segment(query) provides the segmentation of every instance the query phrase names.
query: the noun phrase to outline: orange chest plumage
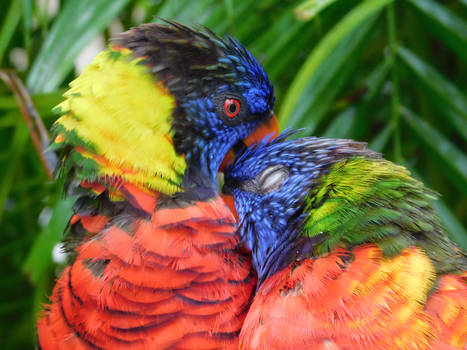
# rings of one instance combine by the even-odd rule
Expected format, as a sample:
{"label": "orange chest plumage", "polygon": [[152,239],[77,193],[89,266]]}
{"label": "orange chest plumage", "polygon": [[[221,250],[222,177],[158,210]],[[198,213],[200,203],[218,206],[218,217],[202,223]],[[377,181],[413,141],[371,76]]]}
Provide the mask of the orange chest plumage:
{"label": "orange chest plumage", "polygon": [[258,291],[244,324],[240,337],[241,349],[345,349],[349,350],[368,349],[462,349],[467,341],[467,293],[466,276],[445,275],[438,282],[438,288],[432,291],[435,281],[429,259],[418,248],[411,248],[392,258],[383,258],[381,250],[373,245],[365,245],[349,251],[339,250],[317,260],[307,259],[285,268],[265,281]]}
{"label": "orange chest plumage", "polygon": [[[237,348],[238,336],[256,281],[249,260],[235,250],[237,240],[234,234],[235,220],[220,198],[207,202],[198,202],[182,208],[176,207],[157,208],[151,216],[141,217],[126,214],[107,220],[103,218],[80,218],[83,226],[93,229],[100,225],[106,226],[77,249],[77,258],[71,266],[64,270],[54,290],[52,304],[38,324],[39,340],[43,349],[156,349],[175,348],[192,349]],[[140,196],[137,200],[142,208],[146,208],[152,204]]]}

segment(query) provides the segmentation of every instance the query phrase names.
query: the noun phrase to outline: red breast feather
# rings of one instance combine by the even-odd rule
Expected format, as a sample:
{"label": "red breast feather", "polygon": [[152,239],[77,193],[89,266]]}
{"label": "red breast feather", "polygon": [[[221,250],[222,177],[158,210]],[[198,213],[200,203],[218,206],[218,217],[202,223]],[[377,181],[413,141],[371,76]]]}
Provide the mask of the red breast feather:
{"label": "red breast feather", "polygon": [[77,248],[77,257],[72,265],[64,270],[53,292],[52,303],[38,324],[40,346],[44,349],[193,349],[237,348],[238,336],[256,281],[249,260],[234,250],[237,243],[234,235],[235,221],[223,202],[219,199],[207,202],[200,202],[182,209],[159,209],[147,218],[128,216],[113,218],[105,228]]}

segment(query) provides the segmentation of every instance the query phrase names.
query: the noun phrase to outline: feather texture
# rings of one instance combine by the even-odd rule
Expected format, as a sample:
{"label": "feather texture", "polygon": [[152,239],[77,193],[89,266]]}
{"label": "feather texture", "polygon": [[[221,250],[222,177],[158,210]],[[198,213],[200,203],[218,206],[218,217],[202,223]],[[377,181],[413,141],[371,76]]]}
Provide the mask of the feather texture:
{"label": "feather texture", "polygon": [[264,142],[245,151],[226,172],[226,185],[233,194],[240,224],[239,231],[252,252],[254,265],[258,272],[259,286],[240,335],[240,349],[338,349],[342,350],[373,349],[464,349],[467,344],[467,311],[466,256],[446,236],[430,203],[437,195],[411,176],[406,169],[381,158],[378,154],[366,149],[364,144],[349,140],[310,138],[286,141],[287,133],[270,143]]}
{"label": "feather texture", "polygon": [[430,295],[436,276],[434,268],[429,258],[418,248],[405,249],[397,257],[384,259],[381,249],[373,245],[363,245],[349,251],[339,249],[319,259],[305,259],[278,272],[261,285],[246,318],[241,337],[241,349],[435,349],[462,349],[467,342],[467,335],[465,328],[467,311],[466,304],[467,289],[465,276],[444,275],[437,291]]}
{"label": "feather texture", "polygon": [[[256,280],[248,258],[236,252],[235,220],[222,200],[219,198],[208,202],[197,202],[182,208],[161,208],[148,215],[142,215],[128,209],[106,220],[99,216],[79,219],[83,227],[99,231],[78,247],[74,263],[64,271],[54,289],[52,297],[52,304],[38,324],[40,343],[43,349],[114,349],[179,348],[188,349],[237,348],[237,337],[247,309]],[[139,203],[147,201],[146,194],[134,190],[132,195]]]}
{"label": "feather texture", "polygon": [[[218,194],[216,175],[223,160],[231,148],[252,134],[256,138],[264,134],[260,129],[274,129],[277,123],[272,122],[273,90],[263,70],[249,52],[237,41],[229,37],[222,39],[205,29],[197,30],[172,22],[164,25],[152,24],[142,25],[118,36],[110,47],[99,55],[71,85],[65,100],[56,110],[62,115],[55,124],[56,136],[51,147],[60,151],[59,175],[66,176],[66,194],[78,196],[71,221],[67,245],[71,255],[71,264],[61,275],[54,289],[50,305],[46,307],[38,324],[39,345],[43,349],[234,349],[238,347],[238,336],[257,280],[248,256],[239,250],[235,219]],[[235,98],[239,111],[232,119],[225,110],[225,102]]]}
{"label": "feather texture", "polygon": [[65,95],[66,99],[56,109],[64,114],[57,120],[55,128],[59,134],[54,143],[66,142],[79,147],[74,150],[86,161],[96,164],[94,169],[83,174],[83,179],[93,180],[97,177],[119,177],[130,183],[151,188],[161,192],[171,194],[180,189],[181,180],[186,168],[185,159],[176,153],[173,146],[171,124],[172,114],[175,104],[175,100],[162,83],[154,83],[154,79],[148,68],[141,64],[141,59],[133,59],[128,50],[116,51],[109,49],[100,53],[78,78],[71,83],[71,88]]}

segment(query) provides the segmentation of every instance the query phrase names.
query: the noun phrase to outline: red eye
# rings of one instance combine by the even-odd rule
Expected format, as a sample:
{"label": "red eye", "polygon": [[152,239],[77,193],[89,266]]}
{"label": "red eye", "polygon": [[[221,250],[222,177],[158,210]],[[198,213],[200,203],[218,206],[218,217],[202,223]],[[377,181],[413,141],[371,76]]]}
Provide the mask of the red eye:
{"label": "red eye", "polygon": [[232,118],[236,117],[239,114],[240,110],[240,101],[239,101],[236,99],[226,99],[224,105],[224,110],[227,117]]}

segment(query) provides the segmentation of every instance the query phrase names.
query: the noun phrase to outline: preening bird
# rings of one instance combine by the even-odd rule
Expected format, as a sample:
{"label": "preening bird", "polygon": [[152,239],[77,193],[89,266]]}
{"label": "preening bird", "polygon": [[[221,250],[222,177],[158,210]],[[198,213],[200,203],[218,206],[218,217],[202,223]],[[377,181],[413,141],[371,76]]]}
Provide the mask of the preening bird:
{"label": "preening bird", "polygon": [[465,349],[467,342],[467,289],[466,256],[446,236],[430,203],[438,196],[412,177],[405,168],[384,159],[361,143],[350,140],[311,138],[287,140],[287,133],[268,144],[264,142],[247,150],[225,171],[225,189],[233,194],[239,221],[239,232],[253,256],[253,264],[258,273],[258,288],[240,335],[240,349],[347,349]]}
{"label": "preening bird", "polygon": [[63,102],[56,109],[61,116],[54,125],[55,137],[52,146],[60,155],[59,173],[66,178],[66,194],[78,197],[69,226],[68,248],[72,251],[73,261],[62,273],[54,289],[51,299],[38,323],[38,342],[41,349],[237,349],[238,335],[257,280],[249,259],[237,250],[236,224],[233,216],[220,197],[217,188],[216,175],[227,153],[244,139],[247,144],[278,128],[272,111],[274,100],[273,89],[264,71],[250,53],[232,37],[220,38],[206,29],[193,29],[174,22],[163,24],[145,24],[121,34],[72,82]]}

